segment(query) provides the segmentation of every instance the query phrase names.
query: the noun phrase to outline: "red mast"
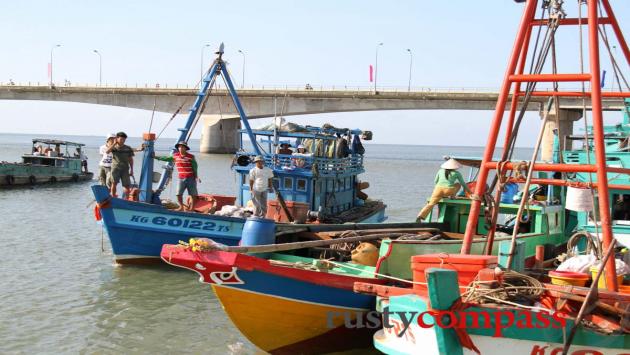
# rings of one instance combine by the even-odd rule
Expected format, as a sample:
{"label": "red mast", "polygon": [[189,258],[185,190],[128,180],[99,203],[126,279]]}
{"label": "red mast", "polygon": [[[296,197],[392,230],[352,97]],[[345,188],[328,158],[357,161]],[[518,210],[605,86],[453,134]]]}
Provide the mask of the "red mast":
{"label": "red mast", "polygon": [[[610,93],[601,94],[600,79],[599,25],[611,25],[627,61],[630,65],[630,50],[625,40],[608,0],[587,0],[588,14],[587,19],[580,20],[574,18],[560,19],[557,26],[585,24],[588,26],[588,38],[590,73],[580,74],[522,74],[522,67],[529,43],[533,26],[547,25],[550,21],[543,19],[534,19],[539,0],[527,0],[498,99],[479,173],[474,196],[471,206],[461,253],[469,255],[473,238],[476,233],[481,204],[481,197],[484,193],[489,171],[497,163],[492,160],[505,108],[511,89],[514,83],[514,97],[520,97],[524,95],[520,90],[519,82],[562,82],[566,81],[581,82],[590,82],[590,92],[533,92],[535,96],[590,97],[591,101],[593,126],[595,167],[560,164],[553,165],[554,171],[596,171],[597,181],[599,214],[601,222],[601,230],[604,251],[608,249],[613,240],[610,212],[607,172],[615,169],[607,168],[606,163],[602,107],[602,97],[630,97],[630,92]],[[610,291],[617,291],[617,286],[614,258],[609,258],[605,266],[607,286]],[[517,106],[513,100],[510,109],[510,121],[507,129],[509,135]],[[598,12],[598,6],[601,3],[608,17],[600,18]],[[514,74],[520,58],[519,73]],[[533,170],[538,170],[536,163]]]}

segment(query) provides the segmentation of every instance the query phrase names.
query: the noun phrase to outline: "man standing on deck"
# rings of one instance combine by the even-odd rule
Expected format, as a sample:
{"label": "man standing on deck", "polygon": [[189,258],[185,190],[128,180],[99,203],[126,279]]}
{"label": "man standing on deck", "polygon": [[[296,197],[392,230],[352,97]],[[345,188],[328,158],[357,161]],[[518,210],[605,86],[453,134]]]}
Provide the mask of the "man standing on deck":
{"label": "man standing on deck", "polygon": [[111,178],[111,183],[110,192],[112,196],[116,197],[117,184],[121,182],[124,189],[124,195],[127,197],[130,191],[131,183],[130,177],[134,175],[133,168],[133,163],[134,149],[124,143],[126,142],[127,136],[125,132],[118,132],[115,139],[115,143],[106,150],[106,153],[112,153]]}
{"label": "man standing on deck", "polygon": [[111,173],[112,157],[112,153],[107,153],[107,151],[114,143],[116,135],[112,133],[106,137],[106,143],[99,148],[99,151],[102,156],[101,160],[99,162],[99,168],[98,177],[100,185],[104,186],[111,187]]}
{"label": "man standing on deck", "polygon": [[186,209],[193,210],[198,198],[197,181],[201,182],[197,173],[197,163],[194,156],[188,152],[190,148],[184,140],[176,144],[177,151],[171,156],[155,156],[154,158],[161,161],[173,162],[175,164],[179,178],[177,186],[177,199],[180,206],[178,209],[180,211],[184,210],[183,194],[186,189],[192,200],[191,205]]}
{"label": "man standing on deck", "polygon": [[254,206],[254,216],[265,218],[267,209],[267,193],[272,191],[273,173],[270,169],[264,166],[264,158],[261,156],[257,156],[254,160],[256,166],[249,171],[249,182],[252,199]]}

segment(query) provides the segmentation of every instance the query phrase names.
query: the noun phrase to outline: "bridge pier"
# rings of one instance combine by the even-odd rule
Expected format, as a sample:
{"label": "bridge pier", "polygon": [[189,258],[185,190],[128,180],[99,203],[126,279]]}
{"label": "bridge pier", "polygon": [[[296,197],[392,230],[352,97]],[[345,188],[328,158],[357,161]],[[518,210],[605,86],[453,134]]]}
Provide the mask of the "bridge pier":
{"label": "bridge pier", "polygon": [[[566,141],[567,146],[565,148],[565,136],[573,134],[573,123],[581,118],[582,118],[582,110],[566,109],[560,109],[558,119],[555,118],[556,115],[553,107],[548,114],[544,133],[541,146],[541,160],[546,161],[553,161],[553,155],[554,129],[558,129],[559,145],[559,150],[570,149],[572,148],[572,141],[568,140]],[[545,118],[545,112],[541,112],[541,118]]]}
{"label": "bridge pier", "polygon": [[240,117],[230,117],[226,118],[219,115],[202,115],[201,117],[203,124],[200,146],[200,153],[228,154],[234,153],[240,148],[238,131],[240,128]]}

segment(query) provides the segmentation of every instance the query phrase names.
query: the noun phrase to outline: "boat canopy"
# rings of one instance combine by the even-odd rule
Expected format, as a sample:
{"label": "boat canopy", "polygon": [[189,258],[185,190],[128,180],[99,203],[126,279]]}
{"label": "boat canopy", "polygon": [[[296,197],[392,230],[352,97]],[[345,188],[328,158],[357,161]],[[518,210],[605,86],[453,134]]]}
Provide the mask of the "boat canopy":
{"label": "boat canopy", "polygon": [[62,145],[75,146],[82,147],[80,146],[85,146],[85,144],[81,143],[66,141],[52,139],[48,139],[36,138],[32,140],[33,144],[37,144],[39,143],[51,145],[58,145],[56,144]]}

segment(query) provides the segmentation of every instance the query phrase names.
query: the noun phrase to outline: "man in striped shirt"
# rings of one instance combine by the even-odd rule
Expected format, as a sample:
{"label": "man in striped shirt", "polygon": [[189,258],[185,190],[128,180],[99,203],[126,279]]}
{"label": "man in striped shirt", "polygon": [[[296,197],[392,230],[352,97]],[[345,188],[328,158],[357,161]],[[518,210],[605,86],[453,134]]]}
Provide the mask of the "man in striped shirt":
{"label": "man in striped shirt", "polygon": [[[177,209],[181,211],[185,209],[192,210],[198,198],[197,181],[201,182],[197,174],[197,164],[194,155],[188,153],[189,147],[186,142],[182,141],[176,144],[177,151],[171,156],[155,156],[155,159],[162,161],[173,162],[176,168],[178,176],[177,185],[177,199],[180,207]],[[187,190],[192,199],[191,206],[185,207],[183,201],[183,194],[185,190]]]}

